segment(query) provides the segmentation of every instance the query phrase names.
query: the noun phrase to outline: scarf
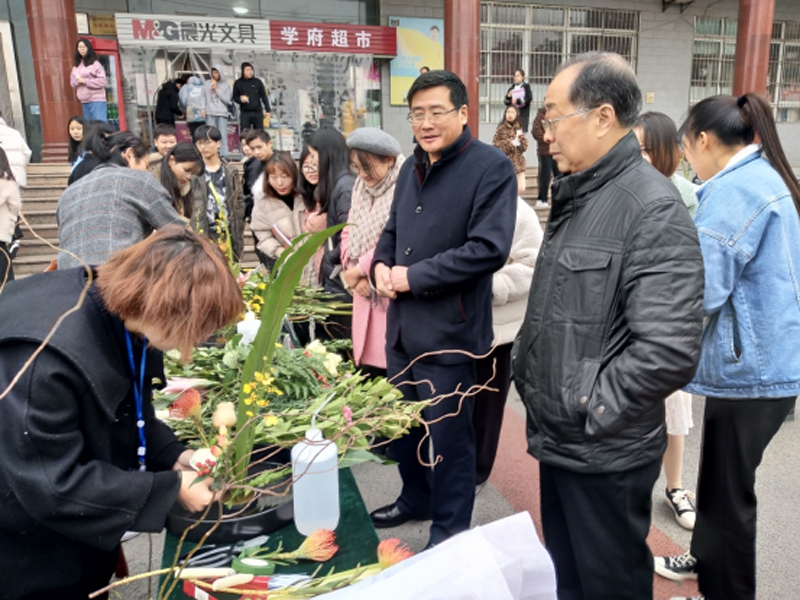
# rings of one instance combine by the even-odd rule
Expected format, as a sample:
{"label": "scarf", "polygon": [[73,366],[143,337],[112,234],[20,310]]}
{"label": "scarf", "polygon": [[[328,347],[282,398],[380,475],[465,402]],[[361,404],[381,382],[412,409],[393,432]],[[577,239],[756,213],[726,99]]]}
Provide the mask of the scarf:
{"label": "scarf", "polygon": [[398,155],[393,166],[382,180],[373,187],[367,187],[362,179],[358,177],[352,193],[351,206],[348,221],[354,224],[349,230],[349,246],[345,263],[345,269],[354,267],[362,256],[375,246],[388,219],[394,192],[394,187],[401,167],[405,159],[402,155]]}

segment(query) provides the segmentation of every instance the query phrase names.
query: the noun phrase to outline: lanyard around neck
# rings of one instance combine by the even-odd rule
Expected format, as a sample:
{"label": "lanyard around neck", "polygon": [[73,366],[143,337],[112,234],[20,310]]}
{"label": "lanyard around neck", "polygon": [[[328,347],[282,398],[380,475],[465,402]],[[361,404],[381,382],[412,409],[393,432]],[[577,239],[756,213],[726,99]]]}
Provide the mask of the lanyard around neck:
{"label": "lanyard around neck", "polygon": [[126,329],[125,333],[128,356],[133,376],[133,388],[136,412],[136,423],[138,431],[139,441],[139,445],[137,449],[137,454],[140,471],[146,471],[146,449],[145,424],[143,417],[143,399],[146,359],[147,339],[144,337],[139,371],[136,369],[132,344],[129,332]]}

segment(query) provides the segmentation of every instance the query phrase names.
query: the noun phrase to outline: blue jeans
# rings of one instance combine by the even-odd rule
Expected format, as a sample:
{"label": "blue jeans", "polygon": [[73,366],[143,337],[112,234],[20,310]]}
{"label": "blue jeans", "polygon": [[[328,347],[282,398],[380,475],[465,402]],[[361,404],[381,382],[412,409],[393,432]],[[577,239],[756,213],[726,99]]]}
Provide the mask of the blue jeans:
{"label": "blue jeans", "polygon": [[82,103],[83,114],[84,118],[90,121],[93,120],[108,122],[107,111],[107,101],[95,101],[91,102]]}
{"label": "blue jeans", "polygon": [[220,132],[222,136],[220,151],[220,156],[227,158],[229,154],[227,134],[228,119],[226,115],[219,116],[217,115],[206,115],[206,125],[216,127]]}

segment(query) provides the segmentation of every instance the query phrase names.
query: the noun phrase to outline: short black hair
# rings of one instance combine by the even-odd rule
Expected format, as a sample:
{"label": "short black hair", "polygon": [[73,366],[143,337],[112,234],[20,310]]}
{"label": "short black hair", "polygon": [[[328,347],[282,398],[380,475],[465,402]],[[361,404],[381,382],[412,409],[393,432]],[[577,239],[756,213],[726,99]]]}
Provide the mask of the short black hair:
{"label": "short black hair", "polygon": [[434,87],[444,86],[448,88],[451,102],[457,108],[468,104],[468,98],[466,86],[456,74],[447,70],[433,70],[419,75],[413,83],[407,94],[407,100],[410,108],[414,96],[418,91]]}
{"label": "short black hair", "polygon": [[429,30],[433,30],[440,31],[440,28],[436,25],[432,25]]}
{"label": "short black hair", "polygon": [[196,142],[202,139],[209,139],[215,142],[219,142],[222,140],[222,136],[220,132],[215,126],[202,125],[196,129],[193,138],[195,142]]}
{"label": "short black hair", "polygon": [[523,78],[527,75],[526,74],[524,70],[520,68],[516,68],[514,73],[515,73],[519,72]]}
{"label": "short black hair", "polygon": [[169,124],[165,123],[160,123],[155,126],[153,136],[154,140],[163,135],[166,136],[176,136],[176,131],[175,127]]}
{"label": "short black hair", "polygon": [[267,145],[271,140],[269,133],[262,129],[250,129],[246,130],[245,143],[249,144],[257,139],[261,140]]}
{"label": "short black hair", "polygon": [[577,56],[564,63],[560,68],[558,73],[571,66],[578,66],[580,71],[573,82],[569,94],[569,102],[577,108],[593,109],[605,104],[610,104],[614,109],[618,122],[624,127],[632,128],[641,109],[642,103],[642,96],[635,73],[628,62],[619,54],[608,52],[588,52]]}

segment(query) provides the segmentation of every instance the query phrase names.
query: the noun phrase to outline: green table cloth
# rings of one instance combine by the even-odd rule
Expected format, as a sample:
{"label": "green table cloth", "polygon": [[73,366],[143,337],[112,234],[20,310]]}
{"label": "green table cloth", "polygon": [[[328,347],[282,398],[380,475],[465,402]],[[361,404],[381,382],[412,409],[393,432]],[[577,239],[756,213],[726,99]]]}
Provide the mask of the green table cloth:
{"label": "green table cloth", "polygon": [[[333,566],[337,572],[377,562],[376,550],[379,540],[374,527],[365,506],[351,470],[348,468],[339,470],[340,518],[339,523],[335,531],[337,544],[339,549],[332,559],[323,565],[320,573],[325,575]],[[297,530],[293,522],[269,534],[269,540],[266,546],[274,550],[281,541],[285,551],[295,550],[305,538]],[[179,538],[167,531],[162,558],[162,569],[171,566],[174,559]],[[295,565],[278,566],[275,573],[305,573],[310,574],[317,568],[318,563],[303,561]],[[168,596],[168,600],[184,600],[188,597],[182,592],[182,583],[179,582],[172,594]],[[196,545],[185,541],[179,554],[183,555]]]}

